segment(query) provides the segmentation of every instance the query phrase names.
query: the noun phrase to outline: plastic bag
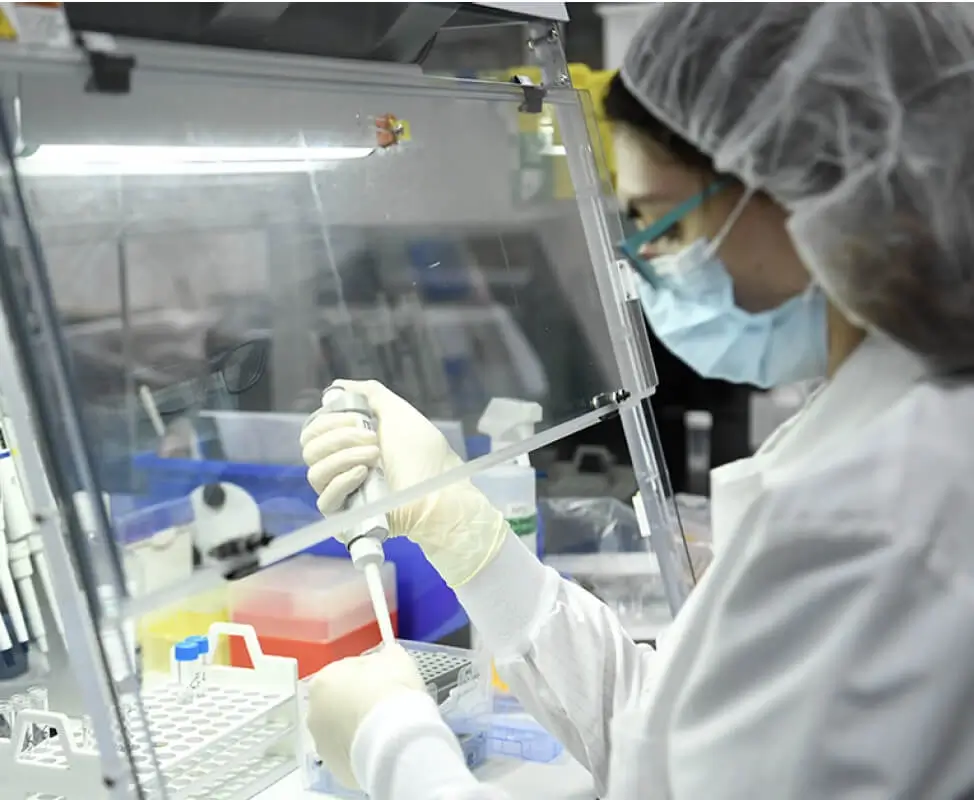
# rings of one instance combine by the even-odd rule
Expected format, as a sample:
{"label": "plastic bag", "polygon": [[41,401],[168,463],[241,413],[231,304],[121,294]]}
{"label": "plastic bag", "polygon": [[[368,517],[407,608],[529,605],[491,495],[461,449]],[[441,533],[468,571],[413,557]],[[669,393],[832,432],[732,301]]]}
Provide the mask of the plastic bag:
{"label": "plastic bag", "polygon": [[648,542],[641,537],[635,513],[631,505],[611,497],[579,497],[575,498],[539,498],[538,503],[544,537],[543,548],[545,554],[579,554],[633,552],[648,552]]}

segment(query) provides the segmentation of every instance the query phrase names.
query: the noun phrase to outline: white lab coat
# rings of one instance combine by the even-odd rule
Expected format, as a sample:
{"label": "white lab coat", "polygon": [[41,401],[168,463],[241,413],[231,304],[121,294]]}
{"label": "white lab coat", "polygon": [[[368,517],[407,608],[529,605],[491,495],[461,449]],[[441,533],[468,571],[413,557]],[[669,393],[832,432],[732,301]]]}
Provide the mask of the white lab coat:
{"label": "white lab coat", "polygon": [[[714,471],[711,481],[716,558],[656,652],[632,643],[612,614],[583,590],[546,572],[537,611],[519,636],[507,636],[497,667],[524,703],[595,777],[599,795],[606,800],[802,800],[813,798],[959,800],[974,787],[974,383],[929,380],[917,358],[883,338],[869,337],[799,415],[776,432],[757,455]],[[458,591],[482,633],[499,630],[483,584]],[[452,799],[497,798],[496,789],[478,786],[449,792]],[[509,587],[521,585],[523,577],[508,563]],[[494,604],[502,596],[494,576]]]}

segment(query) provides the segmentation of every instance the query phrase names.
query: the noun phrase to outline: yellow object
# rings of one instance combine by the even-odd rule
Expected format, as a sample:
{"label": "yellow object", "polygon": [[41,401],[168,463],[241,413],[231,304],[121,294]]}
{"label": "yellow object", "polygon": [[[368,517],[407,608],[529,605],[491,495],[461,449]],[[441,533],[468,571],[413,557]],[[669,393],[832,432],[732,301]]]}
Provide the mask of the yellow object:
{"label": "yellow object", "polygon": [[17,32],[7,12],[0,10],[0,40],[15,41],[18,37]]}
{"label": "yellow object", "polygon": [[62,3],[38,2],[21,2],[17,3],[0,3],[0,41],[18,41],[24,43],[63,48],[72,47],[73,39]]}
{"label": "yellow object", "polygon": [[[590,69],[586,64],[571,64],[568,68],[573,90],[587,94],[582,100],[589,136],[595,150],[598,169],[606,187],[615,186],[616,166],[612,142],[612,125],[604,115],[604,99],[615,71]],[[522,113],[518,114],[518,132],[522,135],[551,136],[551,144],[556,153],[563,145],[563,140],[551,106],[546,104],[540,114]],[[575,194],[566,159],[556,155],[552,160],[552,194],[555,199],[573,199]],[[536,85],[541,83],[541,70],[536,67],[519,67],[508,71],[504,76],[507,81],[517,75],[526,77]]]}
{"label": "yellow object", "polygon": [[497,672],[493,661],[491,661],[491,681],[495,689],[506,694],[510,694],[510,687],[502,680]]}
{"label": "yellow object", "polygon": [[[141,648],[143,670],[147,672],[168,672],[170,668],[170,653],[173,646],[187,637],[195,635],[205,635],[213,622],[230,622],[230,612],[227,592],[223,588],[198,596],[145,616],[139,620],[138,637]],[[213,663],[229,665],[229,654],[228,641],[224,638],[213,655]]]}

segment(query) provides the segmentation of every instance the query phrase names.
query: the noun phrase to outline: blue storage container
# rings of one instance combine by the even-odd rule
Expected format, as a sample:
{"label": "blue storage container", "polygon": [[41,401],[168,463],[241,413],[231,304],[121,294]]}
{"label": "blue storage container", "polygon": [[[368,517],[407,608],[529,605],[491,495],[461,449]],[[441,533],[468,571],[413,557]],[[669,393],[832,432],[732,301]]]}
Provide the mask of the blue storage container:
{"label": "blue storage container", "polygon": [[[316,496],[307,481],[305,467],[161,458],[152,452],[133,457],[133,467],[143,475],[146,492],[143,505],[153,505],[185,497],[200,485],[218,482],[234,483],[249,492],[260,505],[265,530],[275,536],[281,536],[322,519],[316,507]],[[396,564],[399,625],[399,637],[416,641],[436,642],[467,624],[468,620],[455,595],[429,563],[417,545],[405,539],[392,539],[385,546],[386,558]],[[329,539],[309,549],[312,554],[340,557],[349,557],[346,548],[337,540]]]}
{"label": "blue storage container", "polygon": [[487,735],[487,753],[493,757],[505,757],[540,763],[549,763],[557,758],[563,751],[562,745],[533,719],[507,719],[500,717],[491,720],[490,728]]}
{"label": "blue storage container", "polygon": [[146,503],[143,498],[131,495],[111,495],[111,509],[116,538],[120,544],[128,545],[145,540],[166,529],[193,524],[195,516],[192,505],[187,496],[151,504]]}
{"label": "blue storage container", "polygon": [[277,498],[299,501],[302,506],[317,514],[315,495],[306,478],[306,468],[302,466],[267,465],[208,460],[197,460],[159,457],[154,453],[143,453],[133,457],[133,469],[142,476],[147,506],[187,496],[196,488],[204,484],[222,482],[232,483],[246,490],[258,503]]}

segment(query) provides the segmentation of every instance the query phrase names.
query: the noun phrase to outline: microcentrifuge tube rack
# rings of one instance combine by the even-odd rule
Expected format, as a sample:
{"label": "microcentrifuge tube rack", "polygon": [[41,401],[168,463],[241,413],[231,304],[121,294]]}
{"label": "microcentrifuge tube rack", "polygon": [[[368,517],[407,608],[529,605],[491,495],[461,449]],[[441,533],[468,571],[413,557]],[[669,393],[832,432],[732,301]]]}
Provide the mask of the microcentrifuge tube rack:
{"label": "microcentrifuge tube rack", "polygon": [[[493,693],[487,673],[477,668],[473,653],[462,649],[420,642],[400,640],[399,644],[407,651],[414,661],[430,695],[437,703],[443,718],[455,734],[468,767],[474,769],[483,763],[489,752],[489,723],[485,716],[493,708]],[[308,735],[306,736],[302,764],[305,789],[349,800],[364,800],[364,792],[344,788],[319,760]]]}
{"label": "microcentrifuge tube rack", "polygon": [[[134,724],[127,726],[137,775],[152,775],[152,750],[162,773],[169,800],[247,800],[298,767],[300,739],[297,696],[297,662],[293,659],[263,655],[252,627],[230,623],[214,623],[209,632],[211,642],[220,635],[237,635],[244,638],[254,669],[208,665],[204,692],[191,703],[182,702],[174,682],[143,690],[142,703],[150,730],[140,731],[133,709],[127,709],[124,718]],[[99,754],[81,746],[80,728],[60,713],[31,710],[19,715],[11,741],[0,741],[0,775],[4,776],[4,798],[35,800],[94,800],[103,796]],[[23,742],[32,723],[56,729],[58,735],[22,752]]]}
{"label": "microcentrifuge tube rack", "polygon": [[405,648],[414,661],[430,695],[441,707],[449,700],[455,689],[464,686],[473,686],[483,678],[472,658],[472,654],[462,649],[401,640],[399,643]]}

